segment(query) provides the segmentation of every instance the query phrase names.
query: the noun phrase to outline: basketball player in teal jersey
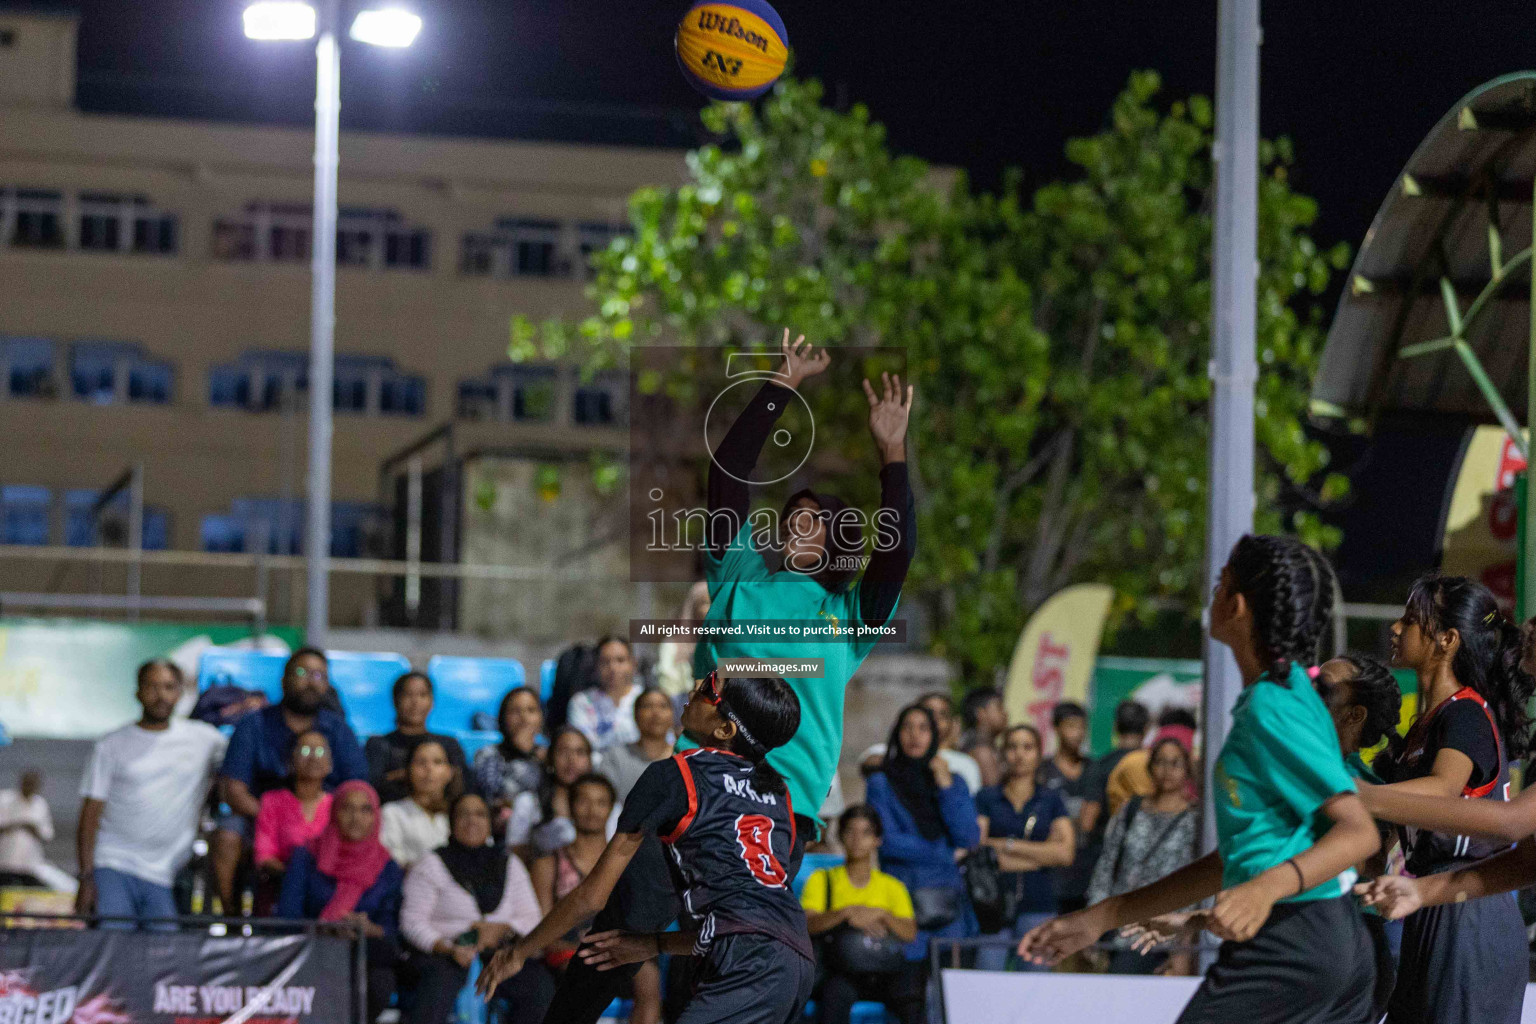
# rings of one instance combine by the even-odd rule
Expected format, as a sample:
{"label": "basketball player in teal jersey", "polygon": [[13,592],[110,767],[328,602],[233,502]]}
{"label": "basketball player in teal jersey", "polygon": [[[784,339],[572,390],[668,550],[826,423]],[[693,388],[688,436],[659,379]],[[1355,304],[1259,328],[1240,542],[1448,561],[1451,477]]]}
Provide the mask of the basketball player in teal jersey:
{"label": "basketball player in teal jersey", "polygon": [[[775,620],[815,626],[884,626],[894,613],[915,549],[915,515],[904,446],[914,389],[884,373],[878,389],[865,381],[870,431],[880,458],[880,507],[875,516],[875,546],[861,577],[856,570],[866,545],[861,513],[833,495],[805,489],[792,494],[782,507],[781,528],[786,537],[777,571],[752,544],[749,480],[776,422],[803,383],[827,369],[831,356],[799,339],[791,343],[787,329],[781,342],[782,368],[755,395],[714,450],[708,480],[710,534],[704,563],[711,602],[705,625]],[[757,637],[699,639],[694,653],[694,678],[707,678],[720,658],[823,659],[821,677],[784,677],[802,706],[800,724],[792,739],[769,754],[766,761],[784,777],[795,811],[795,844],[787,868],[794,879],[805,844],[817,835],[815,815],[830,790],[842,747],[845,691],[850,677],[875,645],[873,640],[842,635],[795,643]],[[663,930],[679,913],[661,844],[651,839],[638,849],[593,925],[593,932],[651,933]],[[599,972],[579,957],[571,962],[546,1019],[551,1024],[594,1024],[611,1000],[622,992],[639,965]],[[684,735],[680,750],[694,746]]]}

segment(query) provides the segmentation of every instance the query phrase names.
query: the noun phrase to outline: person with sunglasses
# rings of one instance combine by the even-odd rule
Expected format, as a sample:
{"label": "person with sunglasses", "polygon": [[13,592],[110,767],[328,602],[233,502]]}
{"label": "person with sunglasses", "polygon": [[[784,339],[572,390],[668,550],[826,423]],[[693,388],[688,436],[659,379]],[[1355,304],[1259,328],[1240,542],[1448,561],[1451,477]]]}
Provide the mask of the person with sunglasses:
{"label": "person with sunglasses", "polygon": [[[526,962],[603,908],[634,855],[652,838],[671,848],[677,886],[687,911],[682,930],[635,933],[612,930],[586,934],[577,958],[598,972],[624,976],[616,967],[636,967],[665,953],[695,958],[697,982],[676,1024],[787,1024],[800,1019],[814,979],[815,961],[804,912],[791,887],[803,849],[786,780],[767,762],[767,754],[792,738],[801,723],[800,700],[784,680],[774,677],[733,677],[720,681],[712,674],[699,685],[683,712],[683,730],[696,747],[647,767],[626,801],[616,832],[589,873],[526,935],[502,947],[479,977],[479,990],[488,995],[521,971]],[[569,1021],[555,1006],[545,1020]]]}
{"label": "person with sunglasses", "polygon": [[293,750],[302,734],[314,732],[324,739],[331,765],[322,783],[328,793],[345,781],[368,779],[368,766],[358,740],[343,716],[327,706],[332,697],[327,660],[323,652],[313,648],[301,648],[288,659],[283,672],[281,702],[245,716],[235,725],[220,773],[221,794],[230,811],[221,817],[213,845],[212,857],[217,888],[226,913],[234,908],[235,882],[242,856],[253,835],[253,823],[259,812],[263,794],[286,785],[292,774]]}

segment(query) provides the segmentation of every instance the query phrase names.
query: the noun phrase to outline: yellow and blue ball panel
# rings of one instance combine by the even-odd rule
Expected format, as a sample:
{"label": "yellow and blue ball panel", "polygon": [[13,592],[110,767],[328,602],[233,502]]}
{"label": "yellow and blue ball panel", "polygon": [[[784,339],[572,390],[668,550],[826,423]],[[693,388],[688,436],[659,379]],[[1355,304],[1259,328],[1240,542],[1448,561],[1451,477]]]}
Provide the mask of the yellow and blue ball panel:
{"label": "yellow and blue ball panel", "polygon": [[749,100],[766,92],[783,73],[788,59],[788,36],[778,13],[764,0],[702,0],[689,9],[678,28],[675,43],[679,64],[690,83],[708,97],[725,100]]}

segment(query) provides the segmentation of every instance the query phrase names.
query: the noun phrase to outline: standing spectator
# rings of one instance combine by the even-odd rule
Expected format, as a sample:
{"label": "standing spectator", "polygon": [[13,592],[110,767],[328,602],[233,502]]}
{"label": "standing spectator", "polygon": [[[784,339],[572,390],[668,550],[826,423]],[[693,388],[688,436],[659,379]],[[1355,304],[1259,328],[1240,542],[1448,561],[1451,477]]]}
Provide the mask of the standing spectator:
{"label": "standing spectator", "polygon": [[908,961],[926,959],[930,937],[963,938],[976,934],[976,922],[966,895],[958,864],[967,851],[981,843],[976,807],[963,781],[953,774],[939,752],[939,731],[932,712],[920,704],[903,709],[891,734],[883,768],[868,779],[867,802],[880,816],[883,829],[882,864],[911,894],[919,930],[916,939],[905,947]]}
{"label": "standing spectator", "polygon": [[[455,800],[450,811],[451,835],[448,844],[420,860],[405,880],[400,929],[411,947],[408,973],[416,978],[414,1003],[403,1019],[406,1024],[445,1024],[476,956],[498,946],[509,934],[519,936],[532,932],[541,919],[540,907],[523,862],[491,844],[490,811],[484,800],[476,794],[464,794]],[[553,979],[542,963],[533,962],[499,988],[496,996],[511,1003],[507,1024],[535,1024],[541,1020],[553,994]]]}
{"label": "standing spectator", "polygon": [[366,782],[350,781],[337,788],[325,828],[306,846],[295,851],[284,879],[275,914],[282,918],[320,920],[365,938],[367,962],[367,1021],[372,1024],[387,1006],[394,989],[400,951],[398,931],[404,873],[379,841],[380,809],[376,792]]}
{"label": "standing spectator", "polygon": [[[549,767],[543,788],[539,819],[529,833],[532,857],[542,856],[570,843],[575,837],[575,828],[571,818],[570,788],[577,779],[593,771],[593,754],[591,746],[585,735],[573,727],[566,726],[556,733],[551,748]],[[522,824],[514,819],[513,827],[509,829],[509,835]]]}
{"label": "standing spectator", "polygon": [[407,770],[412,753],[417,744],[430,738],[442,748],[451,767],[457,771],[460,779],[468,780],[468,767],[462,747],[456,739],[447,735],[428,733],[426,723],[434,705],[434,691],[431,679],[424,672],[411,671],[402,675],[395,681],[392,692],[397,726],[391,733],[369,737],[364,746],[364,754],[368,767],[368,776],[382,803],[386,804],[406,798],[408,788]]}
{"label": "standing spectator", "polygon": [[332,795],[326,791],[325,783],[332,770],[332,760],[325,735],[310,729],[297,737],[292,754],[291,774],[285,785],[262,794],[254,829],[254,857],[257,868],[265,877],[274,878],[282,874],[295,851],[305,846],[326,828],[331,818]]}
{"label": "standing spectator", "polygon": [[[692,664],[696,641],[690,637],[677,640],[669,640],[659,645],[656,672],[657,687],[674,703],[675,711],[689,697],[696,685]],[[689,625],[701,624],[708,613],[711,602],[707,582],[700,580],[691,587],[681,609],[680,622]]]}
{"label": "standing spectator", "polygon": [[213,845],[213,862],[218,890],[226,911],[234,906],[234,882],[244,848],[251,838],[253,821],[259,812],[261,795],[284,784],[289,776],[293,749],[300,733],[317,731],[325,738],[332,760],[332,771],[325,781],[326,789],[333,789],[342,782],[367,778],[368,768],[355,735],[343,717],[325,706],[333,697],[325,654],[315,648],[300,648],[287,660],[282,678],[282,702],[247,715],[236,724],[220,773],[224,800],[232,811],[221,820]]}
{"label": "standing spectator", "polygon": [[[538,695],[529,687],[523,686],[511,690],[502,698],[497,719],[502,738],[501,743],[481,748],[475,757],[472,774],[475,784],[468,788],[484,795],[492,808],[495,833],[509,845],[520,846],[527,843],[527,830],[538,818],[539,794],[545,773],[545,749],[538,741],[546,723]],[[509,824],[515,818],[522,823],[520,829],[510,829]]]}
{"label": "standing spectator", "polygon": [[597,645],[597,672],[598,685],[574,695],[569,706],[567,722],[585,735],[596,752],[601,753],[612,747],[634,742],[639,738],[634,716],[634,705],[642,689],[636,678],[636,664],[630,644],[626,639],[612,635],[601,638]]}
{"label": "standing spectator", "polygon": [[[1187,794],[1187,783],[1192,773],[1191,753],[1176,739],[1163,739],[1150,750],[1154,791],[1150,797],[1132,796],[1110,821],[1106,833],[1103,852],[1095,868],[1087,896],[1089,906],[1151,883],[1189,862],[1194,857],[1197,816]],[[1117,937],[1109,968],[1111,973],[1148,974],[1161,969],[1169,957],[1164,953],[1141,954],[1131,949],[1126,941]],[[1190,964],[1181,962],[1179,973],[1193,973]]]}
{"label": "standing spectator", "polygon": [[458,769],[451,765],[447,751],[434,737],[416,744],[408,768],[408,797],[382,806],[380,840],[396,863],[407,870],[422,857],[445,844],[449,837],[448,806],[461,789]]}
{"label": "standing spectator", "polygon": [[982,786],[994,786],[1000,783],[1003,773],[1002,764],[998,755],[998,742],[1007,729],[1007,715],[1001,692],[995,688],[979,688],[968,691],[962,701],[962,721],[963,729],[958,745],[959,750],[972,758],[978,766]]}
{"label": "standing spectator", "polygon": [[[1126,753],[1107,775],[1104,788],[1107,812],[1114,815],[1133,795],[1150,796],[1154,791],[1153,781],[1149,770],[1150,748],[1143,748]],[[1175,739],[1189,751],[1194,752],[1196,721],[1192,711],[1178,707],[1167,707],[1159,714],[1153,745],[1164,739]],[[1191,777],[1188,790],[1192,800],[1195,792]]]}
{"label": "standing spectator", "polygon": [[[811,937],[830,938],[836,945],[838,930],[857,932],[874,940],[891,939],[904,943],[914,941],[917,931],[912,902],[906,887],[898,879],[877,869],[876,860],[883,834],[880,815],[866,805],[851,805],[838,820],[838,834],[846,856],[845,866],[818,870],[809,877],[800,897]],[[863,999],[883,1002],[900,1024],[920,1024],[923,1020],[924,964],[908,960],[902,969],[891,972],[852,971],[834,955],[824,957],[824,977],[818,997],[818,1024],[848,1024],[854,1002]]]}
{"label": "standing spectator", "polygon": [[77,836],[80,883],[75,907],[82,914],[141,919],[173,917],[177,912],[171,889],[175,875],[189,858],[200,817],[226,746],[223,735],[205,723],[171,717],[183,687],[182,673],[173,661],[155,658],[138,668],[136,697],[142,708],[140,721],[111,732],[96,743],[81,784],[82,803]]}
{"label": "standing spectator", "polygon": [[28,770],[21,775],[18,788],[0,791],[0,880],[3,884],[33,886],[43,884],[43,875],[49,873],[42,845],[54,838],[54,826],[49,805],[41,794],[43,776],[36,770]]}
{"label": "standing spectator", "polygon": [[1086,890],[1094,866],[1087,840],[1096,823],[1097,813],[1088,800],[1094,781],[1082,749],[1087,736],[1087,718],[1085,709],[1077,703],[1065,701],[1056,705],[1051,714],[1057,749],[1041,770],[1042,784],[1060,795],[1076,828],[1078,848],[1073,864],[1058,875],[1059,910],[1064,913],[1086,906]]}
{"label": "standing spectator", "polygon": [[672,702],[666,693],[655,688],[645,690],[637,699],[634,706],[635,719],[640,738],[636,742],[611,748],[605,753],[599,770],[614,786],[617,801],[622,804],[640,776],[651,763],[671,756],[673,752],[673,734],[675,721]]}
{"label": "standing spectator", "polygon": [[[1058,792],[1037,784],[1042,758],[1041,736],[1032,726],[1022,724],[1007,730],[1004,751],[1006,774],[1002,785],[984,789],[976,800],[982,841],[995,849],[1006,884],[1018,895],[1018,916],[1012,929],[1004,929],[998,936],[1015,940],[1056,913],[1056,872],[1051,869],[1071,865],[1077,848],[1072,821]],[[1001,970],[1006,966],[1008,947],[985,948],[978,952],[977,967],[984,970]]]}
{"label": "standing spectator", "polygon": [[[981,789],[981,774],[978,764],[971,756],[953,748],[952,744],[958,734],[949,696],[943,693],[934,692],[921,697],[915,705],[929,710],[939,730],[939,754],[951,772],[963,780],[969,793],[973,795]],[[889,748],[887,743],[878,743],[865,750],[861,757],[866,772],[877,771],[883,767]]]}
{"label": "standing spectator", "polygon": [[[1145,706],[1133,700],[1123,700],[1115,707],[1113,749],[1094,761],[1091,769],[1094,775],[1093,790],[1088,799],[1099,806],[1094,810],[1096,831],[1100,839],[1108,818],[1118,811],[1124,800],[1120,800],[1111,806],[1107,796],[1108,779],[1127,756],[1145,757],[1144,749],[1150,724],[1150,714]],[[1151,795],[1150,777],[1147,790],[1142,795]]]}

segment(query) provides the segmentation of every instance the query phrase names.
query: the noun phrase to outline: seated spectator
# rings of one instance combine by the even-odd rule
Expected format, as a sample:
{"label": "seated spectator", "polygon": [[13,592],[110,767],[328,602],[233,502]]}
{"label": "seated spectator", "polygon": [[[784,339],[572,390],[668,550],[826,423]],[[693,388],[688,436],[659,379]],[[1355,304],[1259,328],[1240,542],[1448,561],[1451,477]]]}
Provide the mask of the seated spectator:
{"label": "seated spectator", "polygon": [[[1056,792],[1037,785],[1042,758],[1041,736],[1031,725],[1017,725],[1005,732],[1004,759],[1006,773],[1002,785],[984,789],[976,800],[983,842],[995,849],[1005,882],[1018,897],[1018,916],[1012,928],[996,933],[1012,942],[1056,913],[1056,869],[1072,864],[1076,851],[1074,829],[1064,803]],[[977,966],[981,970],[1001,970],[1006,966],[1009,948],[1002,946],[978,950]]]}
{"label": "seated spectator", "polygon": [[901,712],[890,737],[882,769],[868,778],[865,798],[881,819],[883,834],[881,862],[886,871],[905,885],[913,902],[918,931],[916,939],[905,947],[908,961],[925,961],[930,937],[965,938],[976,934],[976,924],[957,863],[981,841],[975,806],[964,782],[952,773],[940,752],[939,730],[932,713],[925,705],[912,705]]}
{"label": "seated spectator", "polygon": [[394,991],[400,952],[398,933],[404,874],[379,841],[380,811],[377,795],[365,781],[344,782],[336,791],[324,829],[307,845],[294,852],[285,876],[276,909],[277,917],[325,921],[350,934],[361,934],[366,940],[367,972],[367,1022],[375,1021],[387,1006]]}
{"label": "seated spectator", "polygon": [[[493,810],[495,831],[509,846],[525,846],[528,840],[528,830],[538,819],[538,796],[544,777],[545,748],[539,743],[544,724],[544,715],[538,696],[531,688],[524,686],[509,691],[502,699],[496,721],[503,737],[499,744],[485,747],[477,752],[472,769],[473,789],[485,796]],[[513,816],[519,818],[520,827],[508,829]]]}
{"label": "seated spectator", "polygon": [[598,685],[574,694],[568,707],[568,724],[581,731],[587,738],[596,752],[600,753],[612,747],[637,741],[639,737],[634,714],[634,704],[643,689],[636,679],[636,663],[631,646],[626,639],[609,635],[598,641],[596,670]]}
{"label": "seated spectator", "polygon": [[[608,841],[608,825],[618,804],[614,786],[605,776],[588,773],[575,780],[569,787],[572,822],[575,828],[575,837],[571,843],[533,862],[530,872],[543,914],[547,915],[557,901],[575,889],[594,868]],[[631,996],[635,1003],[631,1021],[658,1021],[661,1013],[661,985],[658,965],[653,960],[643,965],[634,980]],[[568,933],[564,940],[547,948],[544,961],[557,975],[562,973],[575,953],[581,938],[591,925],[590,919]],[[670,714],[671,701],[663,701]]]}
{"label": "seated spectator", "polygon": [[[1108,824],[1102,855],[1095,869],[1087,896],[1090,905],[1153,882],[1194,859],[1197,815],[1186,788],[1193,769],[1190,752],[1176,739],[1164,738],[1150,750],[1154,791],[1149,797],[1132,796]],[[1109,967],[1110,973],[1145,974],[1161,971],[1169,957],[1165,953],[1142,954],[1130,949],[1130,943],[1117,936]],[[1179,963],[1177,973],[1192,973],[1192,964]]]}
{"label": "seated spectator", "polygon": [[[505,937],[529,934],[542,918],[539,904],[523,862],[491,844],[490,811],[480,796],[466,793],[455,800],[450,811],[451,833],[448,844],[418,862],[405,880],[400,929],[410,946],[406,975],[415,981],[415,999],[403,1019],[406,1024],[445,1024],[475,958],[494,949]],[[555,993],[552,976],[542,962],[532,961],[499,988],[495,998],[508,1002],[510,1011],[500,1019],[507,1024],[538,1024]]]}
{"label": "seated spectator", "polygon": [[138,722],[108,733],[95,744],[81,783],[82,802],[77,835],[80,881],[76,899],[76,912],[116,918],[168,918],[177,914],[172,888],[175,876],[190,857],[200,819],[226,747],[220,731],[207,724],[172,717],[183,688],[183,675],[174,662],[158,658],[142,664],[137,672],[136,697],[143,711]]}
{"label": "seated spectator", "polygon": [[[573,727],[565,726],[557,732],[552,743],[539,811],[540,815],[535,826],[529,829],[529,859],[545,855],[572,842],[576,834],[572,820],[569,789],[576,779],[593,771],[593,755],[591,746],[584,734]],[[515,815],[508,832],[510,837],[521,825]]]}
{"label": "seated spectator", "polygon": [[406,870],[428,853],[442,846],[448,841],[449,829],[447,810],[450,802],[461,790],[459,773],[450,763],[448,753],[434,737],[416,744],[408,766],[408,797],[383,805],[380,840],[396,863]]}
{"label": "seated spectator", "polygon": [[635,742],[610,748],[604,755],[598,771],[613,784],[619,805],[623,802],[644,770],[652,763],[672,756],[675,721],[672,701],[662,690],[651,688],[642,692],[635,702],[634,712],[640,739]]}
{"label": "seated spectator", "polygon": [[0,791],[0,885],[37,886],[43,884],[43,875],[48,873],[43,844],[54,839],[54,826],[49,805],[42,795],[42,776],[37,770],[28,770],[22,774],[17,788]]}
{"label": "seated spectator", "polygon": [[292,771],[286,786],[268,791],[261,798],[254,831],[254,857],[258,870],[269,876],[281,875],[295,851],[320,835],[330,822],[333,796],[325,790],[325,781],[332,771],[332,761],[325,736],[317,731],[308,731],[299,735],[292,753]]}
{"label": "seated spectator", "polygon": [[220,773],[223,799],[231,811],[221,819],[213,844],[212,859],[218,892],[227,913],[234,908],[235,879],[246,845],[250,842],[262,795],[285,784],[290,774],[293,749],[299,734],[317,730],[324,738],[332,760],[332,772],[324,782],[329,791],[344,781],[366,779],[368,767],[355,735],[343,717],[325,706],[335,697],[329,682],[328,663],[322,651],[302,647],[286,661],[282,682],[282,702],[241,717],[232,734]]}
{"label": "seated spectator", "polygon": [[381,801],[385,805],[406,798],[408,788],[407,769],[414,746],[429,738],[441,746],[451,767],[458,772],[459,779],[468,780],[468,767],[461,745],[451,736],[426,732],[426,723],[434,704],[433,682],[425,673],[413,671],[401,675],[393,684],[393,701],[397,726],[391,733],[369,737],[364,746],[364,756],[368,766],[368,774]]}
{"label": "seated spectator", "polygon": [[996,688],[985,687],[968,690],[962,701],[962,731],[957,748],[977,762],[982,787],[1000,784],[1003,772],[998,750],[999,742],[1007,728],[1007,714],[1001,692]]}
{"label": "seated spectator", "polygon": [[[972,796],[980,790],[982,784],[980,768],[974,758],[967,754],[952,748],[947,738],[955,734],[955,724],[950,698],[945,694],[935,692],[920,698],[916,705],[927,708],[939,728],[939,754],[945,762],[951,773],[961,778]],[[878,743],[868,748],[860,758],[866,773],[881,770],[888,750],[888,744]]]}
{"label": "seated spectator", "polygon": [[[1153,781],[1149,770],[1150,747],[1127,752],[1108,774],[1104,784],[1106,808],[1110,814],[1118,812],[1132,796],[1149,797],[1154,791]],[[1194,751],[1196,723],[1194,714],[1186,708],[1168,707],[1159,714],[1153,744],[1165,739],[1175,739],[1189,751]],[[1190,798],[1195,798],[1194,779],[1190,778],[1188,791]]]}
{"label": "seated spectator", "polygon": [[839,932],[858,932],[872,940],[896,943],[898,948],[916,938],[917,928],[909,892],[899,880],[877,869],[876,861],[883,837],[880,815],[866,805],[851,805],[838,820],[838,835],[847,857],[845,866],[819,870],[810,875],[801,896],[811,937],[821,939],[823,978],[817,997],[819,1024],[848,1024],[853,1004],[859,1000],[881,1001],[900,1024],[920,1024],[923,1020],[924,965],[901,956],[902,964],[892,971],[872,971],[870,962],[849,962],[842,953]]}

